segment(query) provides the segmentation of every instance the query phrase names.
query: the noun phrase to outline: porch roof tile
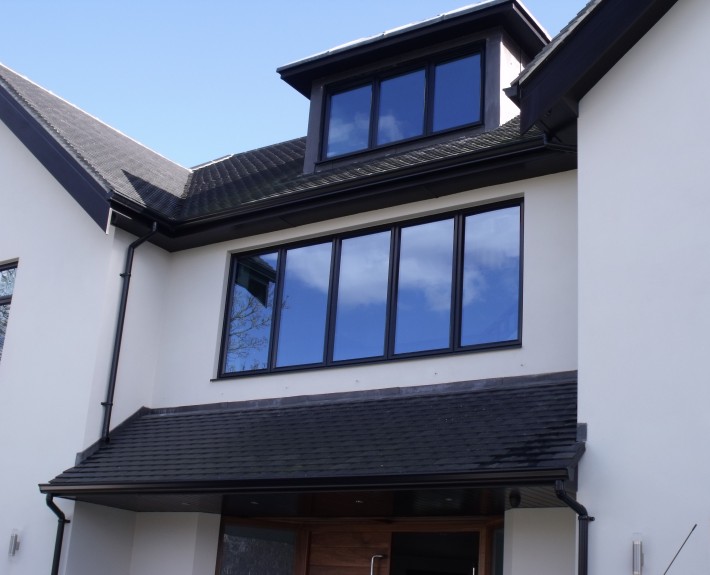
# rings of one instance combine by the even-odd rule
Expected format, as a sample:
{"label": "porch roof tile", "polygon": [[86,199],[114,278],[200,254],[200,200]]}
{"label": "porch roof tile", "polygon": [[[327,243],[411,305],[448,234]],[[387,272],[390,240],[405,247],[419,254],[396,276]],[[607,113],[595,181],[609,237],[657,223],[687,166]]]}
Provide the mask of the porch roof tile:
{"label": "porch roof tile", "polygon": [[505,379],[364,392],[163,409],[143,409],[112,432],[110,444],[98,444],[83,454],[78,464],[41,487],[44,492],[82,491],[86,486],[119,486],[125,488],[152,485],[220,484],[226,488],[290,485],[297,487],[312,481],[370,481],[376,484],[386,478],[411,478],[472,477],[484,473],[535,473],[572,468],[580,457],[584,446],[577,440],[576,379],[573,373],[549,376]]}

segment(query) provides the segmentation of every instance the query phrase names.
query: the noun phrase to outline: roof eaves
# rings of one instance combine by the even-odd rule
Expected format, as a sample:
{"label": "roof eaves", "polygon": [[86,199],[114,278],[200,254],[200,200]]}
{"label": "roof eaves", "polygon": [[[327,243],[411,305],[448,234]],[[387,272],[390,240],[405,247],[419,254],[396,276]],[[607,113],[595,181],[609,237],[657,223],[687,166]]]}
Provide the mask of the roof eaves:
{"label": "roof eaves", "polygon": [[535,124],[549,134],[569,134],[568,139],[576,139],[577,103],[624,55],[639,40],[647,33],[678,0],[591,0],[579,14],[552,42],[549,48],[540,54],[513,84],[510,94],[519,103],[521,110],[521,129],[523,133]]}

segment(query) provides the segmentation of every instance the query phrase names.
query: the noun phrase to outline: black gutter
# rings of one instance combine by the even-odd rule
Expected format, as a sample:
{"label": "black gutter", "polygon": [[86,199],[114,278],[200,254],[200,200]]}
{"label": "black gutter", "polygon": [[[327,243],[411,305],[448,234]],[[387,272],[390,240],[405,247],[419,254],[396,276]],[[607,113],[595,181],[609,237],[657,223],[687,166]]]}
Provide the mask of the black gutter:
{"label": "black gutter", "polygon": [[153,222],[151,231],[131,243],[127,249],[124,270],[121,275],[123,282],[113,349],[106,400],[100,404],[104,407],[104,413],[101,440],[104,444],[110,441],[109,434],[111,417],[117,374],[128,296],[133,260],[135,249],[157,232],[157,223]]}
{"label": "black gutter", "polygon": [[579,529],[578,536],[578,564],[577,575],[587,575],[588,571],[588,531],[589,523],[596,519],[589,516],[588,512],[584,506],[569,496],[566,491],[562,480],[555,481],[555,490],[556,496],[575,512],[578,516]]}
{"label": "black gutter", "polygon": [[58,575],[64,532],[64,526],[71,522],[53,501],[53,495],[49,494],[46,498],[46,504],[54,513],[58,519],[57,533],[56,536],[51,575]]}
{"label": "black gutter", "polygon": [[303,492],[384,489],[494,487],[516,485],[555,485],[564,478],[569,478],[569,467],[554,469],[509,471],[431,475],[338,477],[273,479],[235,480],[171,481],[147,483],[61,484],[39,484],[40,492],[68,498],[78,498],[91,495],[142,494],[166,495],[171,494],[194,494],[274,492]]}

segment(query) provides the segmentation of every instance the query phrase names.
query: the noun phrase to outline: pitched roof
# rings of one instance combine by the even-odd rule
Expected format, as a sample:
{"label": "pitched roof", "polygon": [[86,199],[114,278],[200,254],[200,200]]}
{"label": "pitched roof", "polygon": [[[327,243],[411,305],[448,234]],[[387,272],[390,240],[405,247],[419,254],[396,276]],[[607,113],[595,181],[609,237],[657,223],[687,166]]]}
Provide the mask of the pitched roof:
{"label": "pitched roof", "polygon": [[112,432],[110,443],[93,447],[78,464],[41,487],[42,492],[81,498],[82,494],[205,492],[217,489],[226,492],[272,489],[297,490],[315,486],[368,486],[441,484],[486,482],[531,483],[569,478],[584,448],[577,439],[576,377],[570,373],[543,376],[321,396],[170,409],[144,409]]}
{"label": "pitched roof", "polygon": [[584,96],[663,16],[678,0],[590,0],[574,19],[551,41],[521,73],[508,92],[521,108],[521,127],[524,132],[535,123],[550,135],[559,137],[560,141],[570,144],[576,144],[576,132],[577,104]]}
{"label": "pitched roof", "polygon": [[105,186],[107,193],[114,193],[133,202],[140,207],[153,209],[170,217],[176,213],[180,205],[180,201],[186,194],[186,187],[190,171],[167,159],[29,80],[4,66],[0,65],[0,85],[19,102],[46,131],[92,175]]}

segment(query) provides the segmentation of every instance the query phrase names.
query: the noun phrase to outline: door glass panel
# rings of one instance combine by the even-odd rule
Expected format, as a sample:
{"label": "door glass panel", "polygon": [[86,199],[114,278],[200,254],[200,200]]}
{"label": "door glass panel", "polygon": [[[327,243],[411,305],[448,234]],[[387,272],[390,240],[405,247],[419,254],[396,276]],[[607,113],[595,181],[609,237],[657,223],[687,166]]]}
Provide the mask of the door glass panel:
{"label": "door glass panel", "polygon": [[380,87],[380,94],[377,145],[381,145],[421,135],[424,129],[425,83],[425,73],[423,69],[382,81]]}
{"label": "door glass panel", "polygon": [[433,128],[435,132],[478,122],[481,118],[481,74],[480,53],[437,65],[435,70]]}
{"label": "door glass panel", "polygon": [[332,242],[288,250],[286,254],[284,285],[280,311],[281,315],[277,352],[277,366],[285,366],[321,363],[324,359],[324,352],[327,306],[330,275]]}
{"label": "door glass panel", "polygon": [[402,228],[401,243],[398,282],[395,348],[396,354],[445,348],[449,346],[450,321],[451,311],[453,248],[453,219]]}
{"label": "door glass panel", "polygon": [[461,342],[462,346],[517,340],[519,336],[520,258],[520,206],[512,207],[473,215],[466,217],[464,255],[462,327]]}
{"label": "door glass panel", "polygon": [[342,246],[339,277],[334,349],[333,356],[334,361],[360,358],[382,356],[384,352],[389,268],[390,231],[342,240]]}
{"label": "door glass panel", "polygon": [[330,104],[326,153],[327,158],[364,149],[369,146],[369,134],[372,93],[372,84],[331,95]]}
{"label": "door glass panel", "polygon": [[246,257],[239,260],[232,289],[231,301],[227,326],[225,360],[224,371],[231,372],[264,369],[268,367],[268,355],[274,293],[278,257],[276,252],[252,257]]}
{"label": "door glass panel", "polygon": [[479,534],[474,532],[467,533],[392,533],[392,553],[390,575],[471,575],[478,572]]}
{"label": "door glass panel", "polygon": [[296,538],[294,532],[233,525],[226,525],[223,534],[220,575],[293,575],[295,562]]}

